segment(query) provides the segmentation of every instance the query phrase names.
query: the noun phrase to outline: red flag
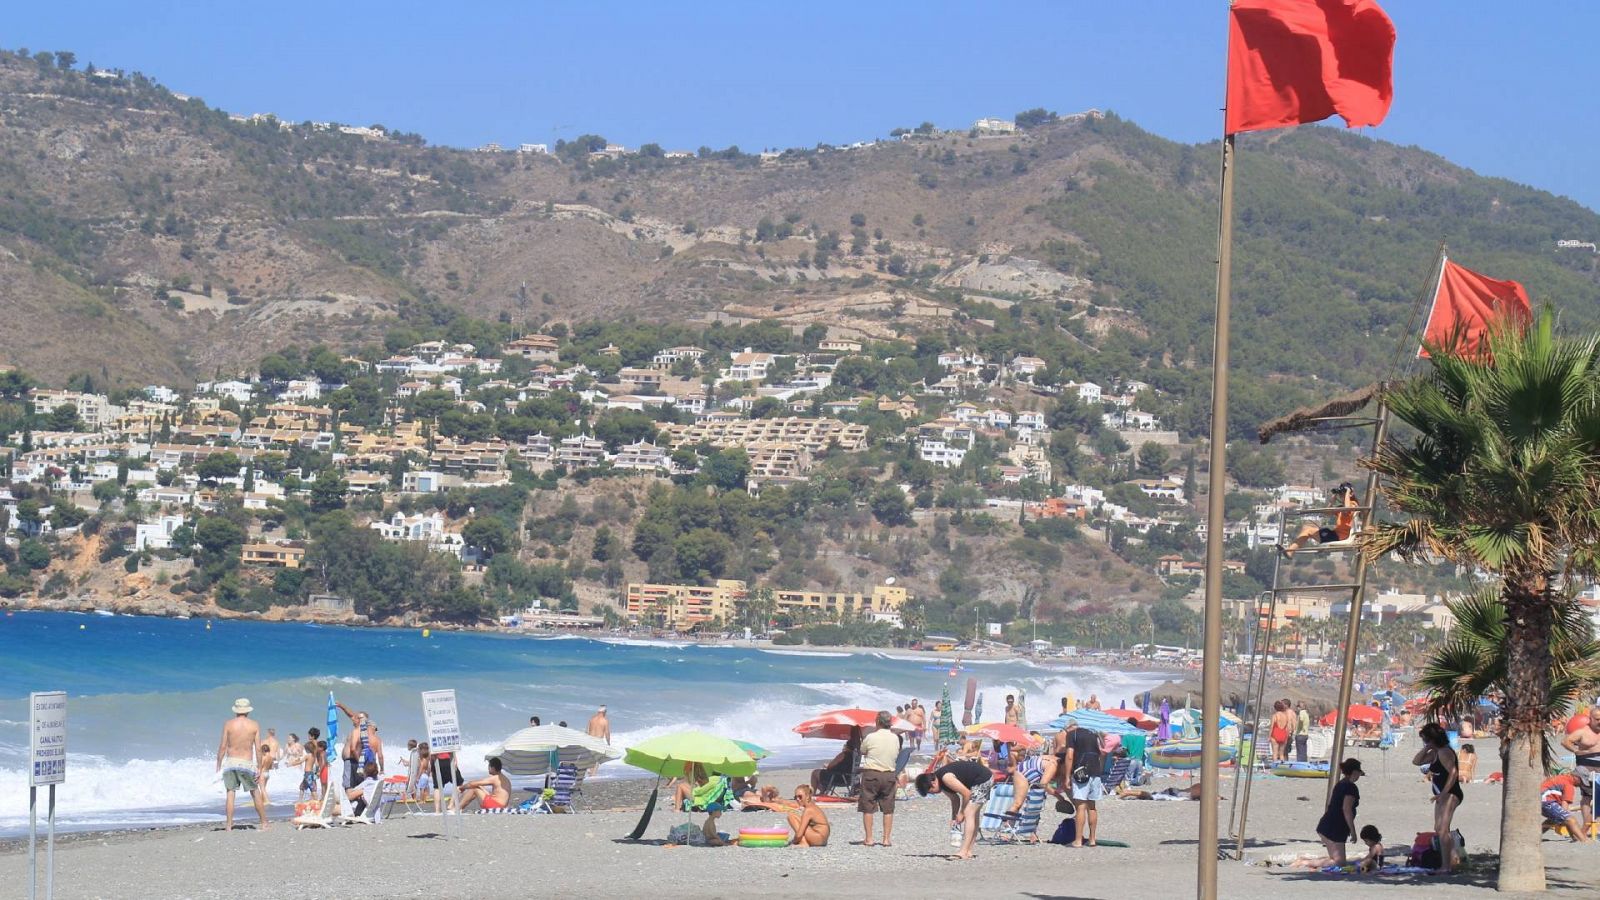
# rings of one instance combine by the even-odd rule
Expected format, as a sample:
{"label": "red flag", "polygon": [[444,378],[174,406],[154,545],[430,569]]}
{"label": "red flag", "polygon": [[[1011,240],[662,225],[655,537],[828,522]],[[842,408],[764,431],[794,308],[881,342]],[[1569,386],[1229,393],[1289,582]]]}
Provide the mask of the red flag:
{"label": "red flag", "polygon": [[1225,132],[1229,134],[1305,124],[1340,114],[1350,128],[1379,124],[1387,114],[1393,95],[1392,63],[1396,33],[1392,22],[1375,0],[1234,0],[1231,10]]}
{"label": "red flag", "polygon": [[[1433,304],[1423,336],[1423,342],[1437,346],[1449,346],[1458,341],[1454,348],[1462,357],[1478,355],[1486,330],[1503,318],[1523,324],[1532,320],[1531,305],[1526,289],[1516,281],[1491,279],[1445,259]],[[1422,348],[1417,355],[1428,356],[1427,350]]]}

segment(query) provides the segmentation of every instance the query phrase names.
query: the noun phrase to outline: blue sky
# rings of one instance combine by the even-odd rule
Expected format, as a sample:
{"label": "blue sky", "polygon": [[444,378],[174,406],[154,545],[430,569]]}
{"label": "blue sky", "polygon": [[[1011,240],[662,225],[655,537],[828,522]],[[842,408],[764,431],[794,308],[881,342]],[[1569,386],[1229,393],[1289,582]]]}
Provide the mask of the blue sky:
{"label": "blue sky", "polygon": [[[1219,132],[1226,5],[1222,0],[1136,0],[1002,3],[896,2],[603,2],[554,4],[492,0],[439,3],[281,0],[259,4],[89,1],[72,4],[15,3],[2,39],[9,48],[74,50],[80,62],[140,71],[234,113],[273,112],[292,120],[332,120],[418,131],[435,144],[537,143],[590,131],[631,147],[652,140],[670,149],[736,144],[747,150],[853,142],[927,120],[944,127],[964,127],[976,118],[1040,106],[1066,112],[1092,107],[1112,109],[1163,136],[1185,141],[1209,141]],[[1560,193],[1600,210],[1595,148],[1600,142],[1594,42],[1600,33],[1600,2],[1506,3],[1495,0],[1387,0],[1397,27],[1396,102],[1376,137],[1430,149],[1470,168]]]}

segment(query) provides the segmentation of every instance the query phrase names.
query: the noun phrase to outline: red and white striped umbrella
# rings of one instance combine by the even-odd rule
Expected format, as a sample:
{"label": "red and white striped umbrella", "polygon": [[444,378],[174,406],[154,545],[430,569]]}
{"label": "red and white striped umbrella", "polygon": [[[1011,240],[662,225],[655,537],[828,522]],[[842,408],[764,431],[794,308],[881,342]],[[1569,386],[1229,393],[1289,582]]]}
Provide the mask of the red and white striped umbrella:
{"label": "red and white striped umbrella", "polygon": [[[831,711],[797,724],[792,730],[803,737],[842,740],[849,739],[853,730],[859,728],[863,735],[876,730],[876,710],[852,708]],[[892,717],[890,731],[909,732],[916,728],[913,724],[898,717]]]}

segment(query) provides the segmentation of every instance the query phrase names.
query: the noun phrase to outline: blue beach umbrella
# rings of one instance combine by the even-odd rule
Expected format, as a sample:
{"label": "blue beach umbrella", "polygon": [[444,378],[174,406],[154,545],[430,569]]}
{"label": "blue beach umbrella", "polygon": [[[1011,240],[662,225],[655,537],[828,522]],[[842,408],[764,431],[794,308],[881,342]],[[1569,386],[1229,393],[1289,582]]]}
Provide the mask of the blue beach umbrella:
{"label": "blue beach umbrella", "polygon": [[1125,720],[1099,711],[1080,709],[1060,716],[1047,724],[1047,730],[1058,731],[1063,729],[1068,718],[1074,719],[1079,726],[1104,734],[1124,735],[1129,734],[1143,734],[1143,731]]}
{"label": "blue beach umbrella", "polygon": [[328,696],[327,713],[327,739],[331,748],[338,733],[338,711],[333,693],[330,691]]}

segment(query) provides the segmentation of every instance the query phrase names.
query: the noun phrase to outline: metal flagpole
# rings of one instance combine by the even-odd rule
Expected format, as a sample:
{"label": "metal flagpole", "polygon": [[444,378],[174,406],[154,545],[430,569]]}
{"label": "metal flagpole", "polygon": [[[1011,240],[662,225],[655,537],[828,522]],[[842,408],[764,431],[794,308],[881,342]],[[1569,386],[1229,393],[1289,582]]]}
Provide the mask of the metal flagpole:
{"label": "metal flagpole", "polygon": [[1209,455],[1202,690],[1202,724],[1201,797],[1197,897],[1201,900],[1217,900],[1220,736],[1222,629],[1222,595],[1224,544],[1229,345],[1230,339],[1231,242],[1233,211],[1234,135],[1228,134],[1223,137],[1219,217],[1214,350],[1213,355],[1212,412]]}

